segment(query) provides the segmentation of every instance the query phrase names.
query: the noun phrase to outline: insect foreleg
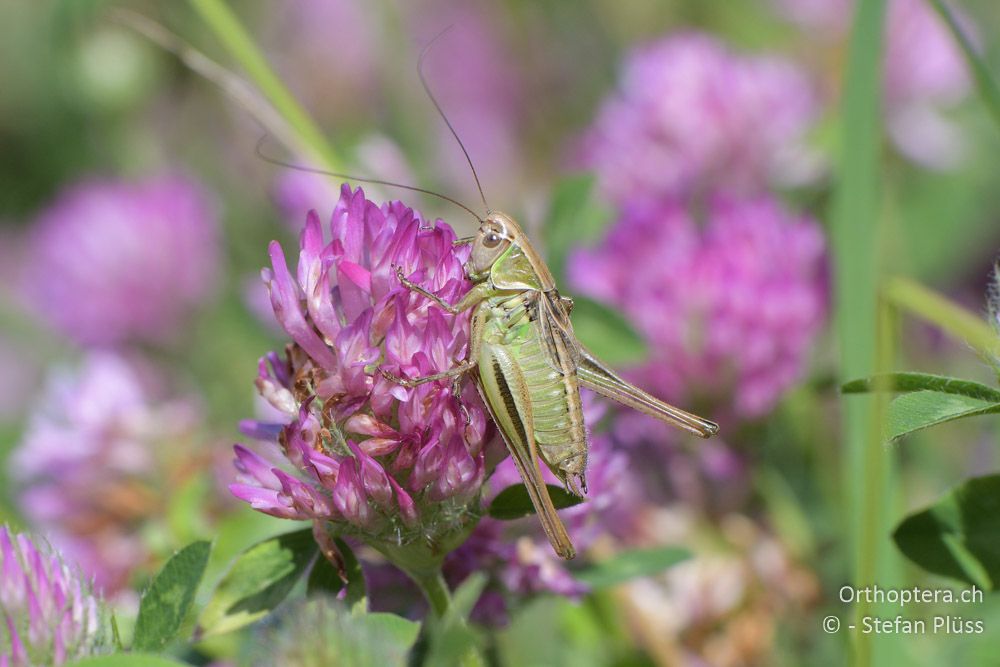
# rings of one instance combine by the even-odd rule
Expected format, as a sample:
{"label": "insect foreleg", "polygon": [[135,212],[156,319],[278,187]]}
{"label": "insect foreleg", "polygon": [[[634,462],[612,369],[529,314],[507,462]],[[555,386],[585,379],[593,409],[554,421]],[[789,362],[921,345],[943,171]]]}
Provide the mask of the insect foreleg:
{"label": "insect foreleg", "polygon": [[402,267],[394,267],[398,279],[404,287],[429,299],[450,314],[458,314],[465,311],[481,302],[487,295],[489,288],[484,284],[476,285],[456,304],[451,304],[437,295],[414,283],[404,276]]}

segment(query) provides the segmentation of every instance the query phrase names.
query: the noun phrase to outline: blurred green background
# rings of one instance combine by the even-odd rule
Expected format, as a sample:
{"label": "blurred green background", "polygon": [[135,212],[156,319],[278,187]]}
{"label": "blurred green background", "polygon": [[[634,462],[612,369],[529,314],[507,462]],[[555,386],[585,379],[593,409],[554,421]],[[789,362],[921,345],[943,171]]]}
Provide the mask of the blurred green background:
{"label": "blurred green background", "polygon": [[[555,187],[573,172],[573,144],[593,121],[602,101],[617,87],[621,63],[637,45],[687,29],[711,33],[739,52],[775,52],[805,68],[821,91],[821,113],[807,139],[827,164],[817,180],[779,191],[788,204],[816,218],[830,237],[844,162],[853,150],[845,132],[842,89],[849,48],[847,39],[818,40],[765,0],[614,2],[610,0],[474,2],[380,0],[350,5],[304,23],[295,2],[241,0],[231,4],[280,76],[321,127],[346,171],[380,177],[385,169],[469,203],[479,201],[471,178],[420,88],[415,65],[421,45],[448,25],[489,37],[461,43],[469,58],[500,69],[499,85],[463,90],[462,72],[429,79],[466,136],[491,203],[523,220],[532,237],[565,245],[545,249],[560,257],[598,234],[550,234],[543,227]],[[283,336],[256,317],[247,295],[273,237],[294,245],[296,230],[274,203],[274,187],[283,170],[255,155],[264,130],[216,87],[115,17],[120,8],[152,18],[221,63],[238,71],[230,55],[187,3],[16,0],[0,4],[0,269],[4,279],[0,323],[5,363],[0,453],[5,460],[21,441],[50,368],[74,363],[82,349],[44,325],[19,296],[26,234],[62,189],[88,176],[130,179],[177,169],[205,185],[219,209],[222,234],[221,278],[215,291],[169,344],[138,347],[171,375],[172,386],[199,396],[205,411],[198,438],[221,461],[239,438],[236,423],[255,414],[253,380],[258,356],[283,344]],[[813,346],[807,373],[768,415],[743,428],[738,437],[749,458],[752,493],[735,513],[754,528],[712,516],[698,533],[698,542],[751,560],[765,537],[780,542],[790,577],[802,577],[800,595],[758,590],[704,625],[686,623],[682,603],[644,599],[641,586],[604,589],[575,602],[550,594],[523,601],[489,641],[492,659],[507,665],[845,665],[854,640],[846,631],[827,635],[820,624],[830,613],[847,620],[850,608],[836,598],[852,575],[852,493],[861,472],[847,463],[837,387],[845,378],[836,334],[844,311],[835,310]],[[905,275],[982,314],[1000,240],[1000,130],[972,90],[947,112],[965,138],[960,162],[940,170],[912,163],[880,138],[875,226],[862,253],[874,253],[878,277]],[[881,506],[892,524],[930,504],[966,477],[997,471],[998,419],[985,416],[918,433],[882,451],[893,466]],[[154,556],[134,576],[140,584],[166,553],[199,536],[216,538],[210,581],[234,554],[261,537],[284,529],[283,523],[231,505],[202,517],[213,493],[210,469],[176,491],[142,533]],[[901,611],[928,619],[939,613],[984,619],[985,634],[877,637],[877,665],[995,665],[1000,626],[1000,603],[988,593],[982,605],[932,605]],[[893,367],[945,374],[995,384],[994,372],[960,342],[924,322],[904,315],[896,324]],[[1000,73],[1000,5],[991,0],[961,1],[987,64]],[[885,530],[878,551],[887,585],[956,588],[961,584],[922,571],[897,552]],[[385,191],[468,232],[473,226],[434,199]],[[0,520],[28,528],[10,481],[1,485]],[[192,650],[185,657],[203,664],[232,650],[235,639]],[[262,152],[285,160],[288,154],[273,135],[262,142]],[[635,354],[606,341],[606,354],[631,361]],[[498,113],[496,137],[474,123]],[[705,588],[680,599],[708,602],[718,593]],[[738,585],[767,588],[767,579],[746,577]],[[831,274],[851,263],[834,256]],[[607,215],[608,202],[594,201],[591,206]]]}

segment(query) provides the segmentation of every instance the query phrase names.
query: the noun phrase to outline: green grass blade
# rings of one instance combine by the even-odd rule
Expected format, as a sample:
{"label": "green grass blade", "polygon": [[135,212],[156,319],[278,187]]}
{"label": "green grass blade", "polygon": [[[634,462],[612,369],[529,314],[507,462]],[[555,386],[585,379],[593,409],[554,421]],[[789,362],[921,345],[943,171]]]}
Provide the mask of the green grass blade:
{"label": "green grass blade", "polygon": [[[843,106],[842,143],[832,215],[832,236],[836,276],[835,318],[841,353],[841,371],[844,377],[862,377],[878,369],[876,355],[877,287],[877,245],[880,211],[881,90],[885,0],[860,0],[857,4],[847,65]],[[872,399],[865,397],[843,401],[843,434],[845,441],[845,476],[853,579],[856,583],[876,581],[876,570],[888,525],[883,501],[887,474],[881,450],[880,425],[873,423]],[[857,635],[853,664],[866,666],[872,664],[874,648],[871,635]],[[871,613],[863,604],[855,610],[858,615]]]}
{"label": "green grass blade", "polygon": [[902,278],[896,278],[887,283],[884,292],[886,298],[896,307],[932,323],[951,335],[963,340],[981,356],[988,361],[1000,358],[1000,336],[978,315],[913,281]]}
{"label": "green grass blade", "polygon": [[191,4],[227,50],[246,72],[278,112],[294,130],[304,147],[312,153],[309,157],[319,162],[321,167],[333,171],[343,170],[334,150],[308,114],[274,72],[238,19],[223,0],[190,0]]}

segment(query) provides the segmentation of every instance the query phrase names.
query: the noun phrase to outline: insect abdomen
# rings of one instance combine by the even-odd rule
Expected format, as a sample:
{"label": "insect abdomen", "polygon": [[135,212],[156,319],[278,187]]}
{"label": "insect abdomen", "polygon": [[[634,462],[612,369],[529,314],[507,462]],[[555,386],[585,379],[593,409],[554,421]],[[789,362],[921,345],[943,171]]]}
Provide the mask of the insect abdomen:
{"label": "insect abdomen", "polygon": [[531,333],[523,337],[516,357],[527,384],[533,411],[533,431],[540,455],[559,477],[566,481],[567,476],[583,478],[586,466],[587,441],[578,386],[574,379],[556,371],[548,361],[537,337],[537,331],[532,326]]}

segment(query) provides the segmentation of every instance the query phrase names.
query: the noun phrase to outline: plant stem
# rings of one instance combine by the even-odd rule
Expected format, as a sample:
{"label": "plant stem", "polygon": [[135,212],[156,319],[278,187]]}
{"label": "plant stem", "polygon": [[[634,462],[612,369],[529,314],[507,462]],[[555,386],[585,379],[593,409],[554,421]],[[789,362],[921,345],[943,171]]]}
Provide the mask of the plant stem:
{"label": "plant stem", "polygon": [[[876,364],[877,266],[880,211],[881,83],[885,0],[859,0],[855,14],[845,78],[842,133],[843,145],[838,172],[838,186],[834,196],[832,220],[832,238],[836,270],[836,320],[841,358],[841,371],[846,378],[868,375]],[[873,434],[872,398],[843,400],[843,432],[846,459],[844,469],[847,492],[852,580],[858,586],[870,585],[885,539],[880,539],[882,507],[878,505],[883,478],[872,457],[871,447],[882,447]],[[870,634],[856,633],[852,664],[868,667],[873,661],[873,639]]]}
{"label": "plant stem", "polygon": [[[857,548],[859,556],[856,572],[856,582],[862,585],[877,584],[888,587],[901,584],[891,578],[896,576],[896,572],[886,561],[894,557],[891,550],[885,548],[891,523],[892,493],[894,474],[890,449],[884,446],[886,440],[888,407],[891,396],[888,377],[893,367],[896,347],[896,312],[885,298],[878,298],[875,328],[875,351],[874,370],[877,377],[884,378],[871,397],[872,407],[860,471],[863,476],[859,483],[863,510],[857,535]],[[885,651],[893,648],[883,641],[880,647],[858,640],[856,658],[857,664],[882,664],[886,659]],[[866,617],[885,615],[886,610],[866,599],[859,599],[855,612],[856,624]],[[876,655],[877,648],[883,649]]]}
{"label": "plant stem", "polygon": [[[378,543],[372,542],[372,546],[385,556],[387,560],[404,572],[418,585],[435,615],[440,619],[449,608],[451,600],[450,591],[442,575],[442,565],[445,555],[452,549],[444,550],[433,549],[424,543],[401,545],[386,542]],[[462,531],[459,538],[459,545],[465,538],[468,532]]]}
{"label": "plant stem", "polygon": [[895,306],[935,325],[954,336],[963,340],[981,356],[988,360],[1000,359],[1000,336],[978,315],[949,300],[943,296],[911,280],[904,278],[894,278],[888,282],[884,290],[885,298]]}
{"label": "plant stem", "polygon": [[307,113],[277,76],[237,18],[223,0],[190,0],[191,4],[216,35],[231,55],[243,68],[278,112],[288,123],[297,135],[304,150],[309,151],[309,157],[319,162],[321,167],[334,171],[340,170],[341,166],[335,152],[322,133]]}
{"label": "plant stem", "polygon": [[427,600],[433,612],[437,617],[442,618],[449,608],[451,599],[450,591],[439,568],[434,570],[407,571],[408,575],[418,586]]}

